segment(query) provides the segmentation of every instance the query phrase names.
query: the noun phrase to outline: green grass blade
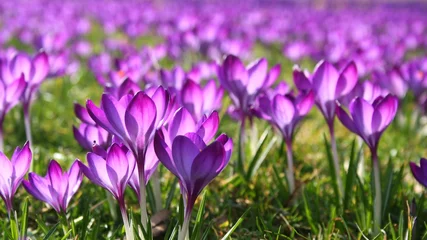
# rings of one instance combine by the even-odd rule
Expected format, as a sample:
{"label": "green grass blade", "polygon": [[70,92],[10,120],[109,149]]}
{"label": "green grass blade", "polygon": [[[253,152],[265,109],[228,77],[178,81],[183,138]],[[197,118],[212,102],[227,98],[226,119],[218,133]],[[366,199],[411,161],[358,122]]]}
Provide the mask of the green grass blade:
{"label": "green grass blade", "polygon": [[248,208],[243,214],[236,222],[232,227],[224,236],[222,239],[223,240],[225,240],[231,236],[231,235],[243,221],[245,217],[249,212],[251,209],[252,208]]}
{"label": "green grass blade", "polygon": [[55,232],[60,223],[61,222],[59,222],[55,224],[49,231],[43,239],[43,240],[47,240],[50,239]]}
{"label": "green grass blade", "polygon": [[246,180],[249,181],[254,177],[261,165],[263,163],[271,149],[274,145],[277,140],[277,137],[275,136],[271,139],[267,146],[263,149],[264,144],[267,142],[268,130],[271,128],[267,128],[262,135],[260,139],[260,140],[256,153],[252,159],[247,172],[246,176]]}
{"label": "green grass blade", "polygon": [[338,183],[338,181],[337,177],[335,173],[334,162],[331,151],[331,149],[325,134],[323,134],[324,144],[329,167],[332,180],[332,184],[335,194],[335,202],[337,206],[339,206],[341,201],[340,198]]}
{"label": "green grass blade", "polygon": [[204,212],[206,200],[207,190],[204,190],[203,194],[202,195],[202,200],[201,200],[197,214],[196,220],[195,224],[193,228],[193,232],[191,235],[191,239],[197,240],[200,239],[201,228],[202,228],[203,223],[202,219]]}
{"label": "green grass blade", "polygon": [[22,209],[21,222],[21,236],[25,239],[27,235],[28,217],[28,198],[25,198]]}
{"label": "green grass blade", "polygon": [[345,185],[345,190],[343,206],[344,206],[344,210],[348,209],[348,206],[351,199],[351,195],[357,173],[357,169],[359,153],[356,158],[355,153],[356,140],[353,140],[351,148],[350,159],[349,167],[348,167],[346,180]]}

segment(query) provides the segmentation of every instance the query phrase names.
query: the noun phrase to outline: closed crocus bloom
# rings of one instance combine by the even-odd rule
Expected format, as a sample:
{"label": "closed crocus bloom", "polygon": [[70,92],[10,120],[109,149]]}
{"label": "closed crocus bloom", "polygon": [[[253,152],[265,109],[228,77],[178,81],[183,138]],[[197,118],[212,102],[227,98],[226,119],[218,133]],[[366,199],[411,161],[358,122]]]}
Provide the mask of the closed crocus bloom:
{"label": "closed crocus bloom", "polygon": [[0,195],[6,205],[6,208],[10,217],[10,213],[12,209],[12,201],[17,189],[23,180],[24,176],[28,172],[32,158],[32,153],[28,141],[21,150],[20,146],[16,148],[10,160],[0,151],[0,166],[2,167],[2,171],[0,171]]}
{"label": "closed crocus bloom", "polygon": [[127,184],[132,174],[135,167],[135,163],[134,159],[128,159],[126,155],[128,153],[117,144],[113,144],[108,151],[105,159],[95,153],[91,152],[87,154],[88,167],[80,162],[80,166],[84,174],[91,182],[104,188],[110,192],[117,201],[124,201],[124,192]]}
{"label": "closed crocus bloom", "polygon": [[296,126],[301,119],[309,112],[312,107],[314,103],[314,97],[315,97],[313,92],[309,92],[307,95],[303,93],[295,97],[291,94],[284,95],[280,94],[275,95],[271,100],[267,97],[260,98],[260,104],[259,108],[264,114],[265,118],[271,122],[279,129],[286,141],[292,141],[293,134]]}
{"label": "closed crocus bloom", "polygon": [[280,65],[277,65],[268,72],[268,68],[267,61],[263,58],[256,61],[245,67],[239,58],[232,55],[228,55],[221,66],[218,67],[217,74],[222,87],[229,92],[229,94],[237,111],[239,111],[242,119],[250,113],[249,111],[256,97],[263,91],[272,85],[277,78],[280,72]]}
{"label": "closed crocus bloom", "polygon": [[340,107],[337,107],[337,115],[343,125],[353,132],[359,135],[363,139],[370,149],[372,158],[373,171],[375,192],[373,201],[374,203],[374,232],[378,233],[381,226],[382,207],[381,192],[381,185],[379,163],[377,154],[377,150],[380,138],[382,134],[392,121],[394,119],[398,106],[398,98],[390,94],[385,97],[378,97],[372,104],[365,100],[359,97],[355,98],[350,104],[349,109],[351,117]]}
{"label": "closed crocus bloom", "polygon": [[411,171],[416,180],[425,187],[427,188],[427,159],[423,158],[421,158],[420,161],[420,166],[417,166],[416,163],[412,162],[410,162],[410,165]]}
{"label": "closed crocus bloom", "polygon": [[380,137],[384,131],[395,117],[398,105],[398,99],[394,96],[389,94],[385,97],[379,97],[371,104],[367,101],[359,97],[355,98],[349,105],[350,117],[341,107],[337,107],[337,115],[344,126],[364,139],[369,148],[376,151]]}
{"label": "closed crocus bloom", "polygon": [[191,80],[188,79],[181,92],[181,99],[183,106],[189,110],[195,119],[199,120],[205,115],[211,113],[211,112],[220,108],[224,90],[220,87],[217,87],[214,80],[209,80],[203,88],[198,84]]}
{"label": "closed crocus bloom", "polygon": [[34,173],[30,173],[28,179],[23,181],[23,186],[32,196],[41,201],[45,202],[55,209],[56,213],[66,213],[68,205],[71,199],[78,190],[82,181],[83,177],[78,161],[74,162],[68,171],[63,172],[61,166],[53,159],[49,164],[47,172],[45,177],[42,177]]}
{"label": "closed crocus bloom", "polygon": [[80,167],[85,176],[93,183],[109,191],[118,202],[121,212],[126,232],[127,239],[133,239],[133,231],[129,224],[124,197],[126,187],[132,175],[135,168],[135,163],[134,158],[127,158],[127,149],[124,149],[117,144],[113,144],[107,151],[106,155],[102,156],[92,152],[87,154],[88,167],[83,164],[84,163],[79,162]]}
{"label": "closed crocus bloom", "polygon": [[178,239],[184,239],[187,233],[192,210],[195,202],[198,196],[206,185],[214,179],[225,167],[228,163],[231,155],[233,144],[231,139],[224,134],[221,135],[208,146],[197,133],[189,133],[177,136],[172,140],[172,144],[168,145],[165,140],[165,136],[161,131],[157,131],[154,142],[154,147],[156,154],[165,167],[173,173],[179,180],[182,194],[184,199],[185,209],[184,221]]}
{"label": "closed crocus bloom", "polygon": [[356,66],[354,62],[350,62],[340,73],[333,65],[326,61],[321,61],[317,65],[311,78],[312,89],[316,95],[316,103],[324,116],[328,123],[328,124],[332,124],[335,114],[335,101],[348,94],[352,91],[355,86],[357,82],[358,75]]}
{"label": "closed crocus bloom", "polygon": [[286,144],[288,168],[286,175],[288,182],[290,194],[292,194],[295,189],[295,184],[293,168],[292,140],[293,140],[294,131],[297,125],[310,110],[314,103],[314,92],[310,92],[306,94],[302,93],[296,97],[291,94],[276,94],[270,101],[270,98],[266,96],[262,97],[259,101],[259,108],[263,118],[269,121],[278,128],[282,135]]}

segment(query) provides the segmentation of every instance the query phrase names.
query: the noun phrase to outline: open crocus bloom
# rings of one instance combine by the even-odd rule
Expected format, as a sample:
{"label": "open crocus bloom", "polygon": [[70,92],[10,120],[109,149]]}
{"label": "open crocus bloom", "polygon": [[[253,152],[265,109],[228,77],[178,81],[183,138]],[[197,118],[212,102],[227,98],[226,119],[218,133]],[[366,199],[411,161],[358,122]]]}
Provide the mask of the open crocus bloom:
{"label": "open crocus bloom", "polygon": [[67,208],[70,201],[73,196],[78,190],[83,179],[83,175],[79,166],[78,161],[74,162],[68,171],[63,172],[61,166],[53,159],[49,164],[47,173],[45,177],[42,177],[34,173],[29,173],[29,180],[24,180],[23,185],[27,191],[29,193],[39,200],[45,202],[54,208],[57,213],[66,213]]}

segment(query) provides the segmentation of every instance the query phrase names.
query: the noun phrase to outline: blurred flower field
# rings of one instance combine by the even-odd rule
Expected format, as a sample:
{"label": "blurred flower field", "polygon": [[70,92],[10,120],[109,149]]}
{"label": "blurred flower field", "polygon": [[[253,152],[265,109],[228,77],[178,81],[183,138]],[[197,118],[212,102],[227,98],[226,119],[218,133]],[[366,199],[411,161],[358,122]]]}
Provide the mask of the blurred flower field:
{"label": "blurred flower field", "polygon": [[423,2],[376,3],[369,1],[204,1],[17,0],[2,0],[0,4],[0,194],[0,238],[5,239],[367,239],[427,239],[426,215],[427,155],[427,5]]}

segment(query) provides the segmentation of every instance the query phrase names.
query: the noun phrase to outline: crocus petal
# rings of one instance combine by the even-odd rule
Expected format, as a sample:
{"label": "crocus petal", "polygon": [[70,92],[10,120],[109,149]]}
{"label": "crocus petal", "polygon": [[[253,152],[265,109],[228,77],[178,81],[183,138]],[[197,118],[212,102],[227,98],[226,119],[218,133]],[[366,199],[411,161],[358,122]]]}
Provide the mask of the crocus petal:
{"label": "crocus petal", "polygon": [[320,102],[324,103],[330,101],[336,100],[335,93],[339,76],[338,72],[333,65],[325,61],[321,61],[317,66],[314,73],[312,77],[313,88],[315,91]]}
{"label": "crocus petal", "polygon": [[298,111],[298,115],[301,116],[303,116],[307,114],[311,109],[314,103],[315,95],[313,91],[310,91],[307,95],[303,95],[300,100],[296,103],[296,107]]}
{"label": "crocus petal", "polygon": [[218,112],[214,111],[209,116],[202,124],[197,130],[197,134],[201,137],[202,137],[204,142],[208,143],[215,135],[218,129],[219,125],[219,117]]}
{"label": "crocus petal", "polygon": [[126,110],[125,115],[125,119],[127,131],[128,131],[132,141],[136,142],[138,148],[144,148],[147,143],[148,145],[148,138],[151,137],[153,131],[155,130],[154,127],[156,116],[156,107],[153,101],[143,92],[139,92],[132,100]]}
{"label": "crocus petal", "polygon": [[[414,162],[410,162],[410,165],[411,171],[415,178],[418,182],[426,187],[427,187],[427,177],[424,173],[423,169],[415,164]],[[421,161],[427,161],[426,159],[421,159]]]}
{"label": "crocus petal", "polygon": [[29,142],[26,142],[22,149],[18,150],[18,147],[15,151],[11,158],[11,161],[14,167],[15,175],[16,175],[16,179],[22,179],[23,176],[28,172],[31,162],[32,158],[32,154],[31,150],[29,146]]}
{"label": "crocus petal", "polygon": [[193,184],[193,190],[192,188],[193,195],[198,195],[205,186],[211,181],[221,172],[224,167],[225,153],[223,144],[219,142],[215,141],[198,154],[191,166],[191,177]]}
{"label": "crocus petal", "polygon": [[[9,104],[10,106],[9,108],[14,106],[17,103],[24,92],[27,85],[23,76],[22,74],[21,77],[12,82],[11,84],[6,87],[5,96],[5,102]],[[7,112],[9,109],[4,110]]]}
{"label": "crocus petal", "polygon": [[337,116],[338,118],[345,127],[351,131],[357,134],[359,134],[358,130],[355,126],[353,121],[343,109],[339,106],[337,106],[336,111]]}
{"label": "crocus petal", "polygon": [[74,112],[77,117],[78,118],[83,122],[88,124],[95,125],[96,124],[94,120],[91,117],[86,109],[81,105],[76,103],[75,105],[74,103]]}
{"label": "crocus petal", "polygon": [[267,79],[266,80],[267,75],[267,71],[268,65],[266,59],[262,58],[248,66],[248,72],[249,78],[246,86],[248,94],[252,95],[253,94],[257,93],[262,87]]}
{"label": "crocus petal", "polygon": [[114,129],[118,136],[124,140],[127,140],[128,137],[127,132],[125,126],[125,114],[126,108],[120,104],[118,102],[112,95],[107,94],[103,94],[102,99],[102,106],[104,110],[105,114],[106,117],[111,125]]}
{"label": "crocus petal", "polygon": [[178,175],[184,183],[189,183],[191,179],[191,167],[196,156],[200,153],[200,149],[186,136],[178,136],[173,140],[172,147],[172,154],[176,169],[179,175]]}
{"label": "crocus petal", "polygon": [[162,164],[170,171],[176,176],[178,176],[178,172],[176,168],[174,163],[172,161],[172,155],[170,147],[168,146],[164,140],[163,136],[164,136],[161,130],[157,130],[155,134],[154,141],[154,148],[156,155]]}
{"label": "crocus petal", "polygon": [[293,77],[294,83],[298,90],[303,91],[307,91],[311,89],[311,83],[309,79],[305,76],[304,72],[299,69],[298,66],[294,66],[293,75]]}
{"label": "crocus petal", "polygon": [[274,84],[275,80],[276,81],[280,74],[281,68],[280,64],[278,64],[276,65],[270,69],[269,73],[267,74],[267,78],[263,86],[263,88],[267,88]]}
{"label": "crocus petal", "polygon": [[395,97],[391,95],[387,95],[375,108],[374,114],[373,115],[372,128],[374,132],[381,132],[385,130],[385,129],[391,122],[394,118],[397,110],[398,103],[398,99]]}
{"label": "crocus petal", "polygon": [[179,108],[175,113],[169,127],[169,135],[170,139],[174,139],[176,137],[174,136],[183,135],[188,132],[192,132],[195,130],[196,124],[192,116],[187,109],[183,108]]}
{"label": "crocus petal", "polygon": [[11,65],[11,69],[14,77],[16,78],[23,74],[27,82],[30,80],[30,74],[32,66],[30,58],[26,54],[20,53],[19,52],[12,60]]}
{"label": "crocus petal", "polygon": [[86,177],[94,183],[103,187],[110,191],[116,198],[119,196],[118,190],[116,186],[115,182],[113,182],[108,173],[106,161],[101,157],[93,153],[88,153],[87,155],[87,159],[89,167],[89,168],[81,164],[80,165],[81,168]]}
{"label": "crocus petal", "polygon": [[88,112],[91,117],[96,123],[97,124],[105,129],[109,132],[115,135],[118,135],[118,132],[112,127],[107,118],[104,111],[99,108],[90,100],[88,100],[86,104],[86,109],[87,107]]}
{"label": "crocus petal", "polygon": [[44,52],[40,52],[42,53],[37,54],[33,60],[33,65],[31,69],[31,84],[38,84],[42,82],[45,79],[49,72],[49,63],[47,54]]}
{"label": "crocus petal", "polygon": [[295,116],[296,110],[294,105],[291,100],[285,97],[280,95],[276,95],[273,100],[272,103],[272,111],[274,120],[277,125],[282,129],[287,125],[291,124]]}
{"label": "crocus petal", "polygon": [[156,111],[156,117],[154,125],[156,129],[160,128],[161,127],[165,124],[168,119],[167,118],[169,117],[171,108],[171,97],[168,91],[167,91],[161,86],[156,89],[156,90],[151,97],[153,103],[155,103]]}
{"label": "crocus petal", "polygon": [[372,121],[373,117],[374,109],[367,101],[361,98],[357,97],[350,103],[350,107],[349,108],[354,124],[355,127],[359,133],[360,134],[362,134],[362,137],[366,137],[371,135],[373,133],[372,128]]}
{"label": "crocus petal", "polygon": [[204,101],[201,100],[204,99],[204,98],[202,90],[200,86],[191,80],[187,80],[182,90],[182,103],[184,107],[194,114],[194,116],[198,117],[198,118],[203,115],[203,114],[202,110]]}
{"label": "crocus petal", "polygon": [[350,93],[351,91],[355,86],[357,82],[358,78],[357,68],[355,63],[354,62],[350,62],[344,69],[340,75],[337,84],[335,92],[335,97],[338,98],[346,95]]}
{"label": "crocus petal", "polygon": [[225,154],[225,159],[224,163],[225,165],[228,164],[229,161],[232,153],[233,147],[233,142],[231,138],[229,138],[226,134],[222,134],[215,140],[223,144],[226,155]]}

